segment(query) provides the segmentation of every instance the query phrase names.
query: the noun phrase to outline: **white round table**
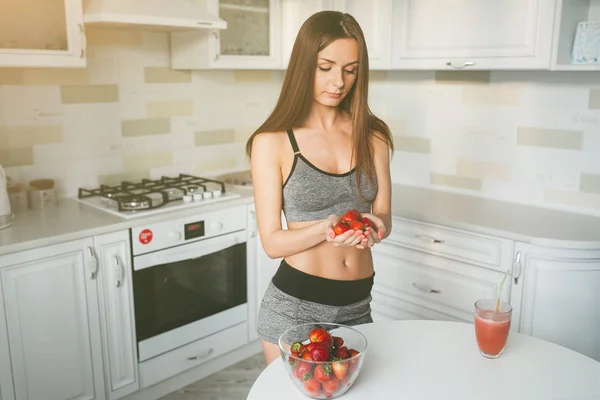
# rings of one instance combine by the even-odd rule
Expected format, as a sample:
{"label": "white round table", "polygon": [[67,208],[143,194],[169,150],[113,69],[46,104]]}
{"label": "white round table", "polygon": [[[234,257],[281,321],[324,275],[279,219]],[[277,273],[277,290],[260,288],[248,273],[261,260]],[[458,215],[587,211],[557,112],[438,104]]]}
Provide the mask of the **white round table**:
{"label": "white round table", "polygon": [[[360,374],[354,384],[341,399],[348,400],[404,399],[417,400],[494,400],[600,400],[600,362],[561,346],[525,335],[511,332],[504,352],[498,360],[486,359],[480,355],[476,341],[473,324],[441,321],[418,320],[414,321],[387,321],[355,326],[368,338],[369,346]],[[293,384],[279,357],[262,372],[250,390],[247,400],[294,399],[306,399]]]}

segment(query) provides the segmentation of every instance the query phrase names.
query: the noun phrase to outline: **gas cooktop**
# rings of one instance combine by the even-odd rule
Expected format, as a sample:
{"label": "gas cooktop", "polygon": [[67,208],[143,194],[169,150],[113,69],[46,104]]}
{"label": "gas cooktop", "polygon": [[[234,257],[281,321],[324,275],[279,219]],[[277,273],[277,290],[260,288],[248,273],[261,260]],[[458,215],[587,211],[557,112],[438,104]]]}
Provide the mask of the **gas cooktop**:
{"label": "gas cooktop", "polygon": [[239,194],[226,192],[224,182],[185,174],[181,174],[176,177],[162,177],[158,179],[144,179],[135,182],[123,181],[117,185],[102,185],[94,189],[78,188],[78,201],[125,218],[131,218],[145,216],[151,214],[198,206],[211,203],[233,199],[242,196]]}

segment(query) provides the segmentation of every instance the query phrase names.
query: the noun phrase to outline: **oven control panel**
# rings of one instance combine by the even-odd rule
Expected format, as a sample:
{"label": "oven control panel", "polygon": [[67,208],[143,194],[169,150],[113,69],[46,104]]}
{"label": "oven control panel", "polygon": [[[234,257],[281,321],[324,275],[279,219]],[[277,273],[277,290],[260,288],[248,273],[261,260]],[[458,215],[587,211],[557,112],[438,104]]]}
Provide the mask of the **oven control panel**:
{"label": "oven control panel", "polygon": [[134,256],[167,248],[224,234],[246,229],[246,205],[240,205],[233,207],[202,213],[161,222],[135,227],[131,229],[132,248]]}

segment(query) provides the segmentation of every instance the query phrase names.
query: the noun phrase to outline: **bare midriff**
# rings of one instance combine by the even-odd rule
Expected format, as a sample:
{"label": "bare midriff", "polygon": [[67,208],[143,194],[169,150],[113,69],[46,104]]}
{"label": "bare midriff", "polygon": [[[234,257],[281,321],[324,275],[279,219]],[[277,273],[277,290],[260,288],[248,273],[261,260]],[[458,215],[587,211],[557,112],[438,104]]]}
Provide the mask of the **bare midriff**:
{"label": "bare midriff", "polygon": [[[360,249],[353,247],[337,247],[326,241],[324,241],[319,244],[311,248],[299,253],[285,258],[289,265],[305,273],[329,279],[340,280],[357,280],[371,277],[374,271],[372,258],[370,248]],[[316,220],[311,222],[288,222],[288,230],[300,228],[318,223]]]}

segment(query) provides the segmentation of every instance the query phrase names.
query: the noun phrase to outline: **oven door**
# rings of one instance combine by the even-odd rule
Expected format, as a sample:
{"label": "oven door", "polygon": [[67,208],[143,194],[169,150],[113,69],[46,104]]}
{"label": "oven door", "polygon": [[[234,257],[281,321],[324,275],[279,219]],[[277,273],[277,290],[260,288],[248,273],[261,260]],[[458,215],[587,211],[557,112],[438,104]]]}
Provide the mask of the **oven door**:
{"label": "oven door", "polygon": [[136,331],[140,362],[151,358],[245,321],[248,317],[247,296],[246,231],[240,231],[194,242],[134,257],[133,264],[133,285]]}

